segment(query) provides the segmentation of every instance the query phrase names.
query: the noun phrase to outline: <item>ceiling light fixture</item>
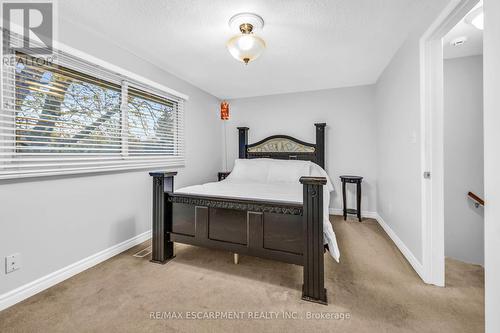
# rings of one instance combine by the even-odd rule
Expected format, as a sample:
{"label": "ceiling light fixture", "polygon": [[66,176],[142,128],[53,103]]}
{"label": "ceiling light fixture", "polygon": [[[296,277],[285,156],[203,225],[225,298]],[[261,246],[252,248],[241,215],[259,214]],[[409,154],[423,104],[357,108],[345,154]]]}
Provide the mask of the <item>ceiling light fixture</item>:
{"label": "ceiling light fixture", "polygon": [[482,6],[475,9],[468,14],[465,19],[465,22],[471,25],[480,30],[484,30],[484,15],[483,8]]}
{"label": "ceiling light fixture", "polygon": [[465,36],[461,36],[454,39],[450,42],[450,45],[457,47],[461,46],[467,42],[467,37]]}
{"label": "ceiling light fixture", "polygon": [[236,59],[247,64],[259,57],[266,47],[265,41],[261,38],[255,35],[254,32],[263,28],[264,22],[260,16],[252,13],[241,13],[233,16],[229,21],[229,27],[233,30],[239,29],[240,33],[237,35],[232,37],[227,43],[227,47],[231,55]]}

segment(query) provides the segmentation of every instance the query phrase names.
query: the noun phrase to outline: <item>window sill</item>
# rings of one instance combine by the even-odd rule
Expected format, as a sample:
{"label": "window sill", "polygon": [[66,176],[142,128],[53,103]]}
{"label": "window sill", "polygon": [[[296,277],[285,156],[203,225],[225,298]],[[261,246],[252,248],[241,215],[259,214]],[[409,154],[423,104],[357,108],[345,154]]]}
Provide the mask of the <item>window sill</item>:
{"label": "window sill", "polygon": [[41,179],[66,178],[92,176],[119,173],[124,173],[141,171],[156,170],[163,168],[167,170],[175,168],[183,168],[186,166],[186,162],[180,163],[172,163],[167,162],[164,164],[157,164],[149,166],[145,165],[141,166],[124,166],[111,168],[109,167],[101,167],[87,168],[80,170],[66,170],[46,172],[28,173],[19,173],[4,175],[0,174],[0,184],[4,181],[10,182],[23,181],[35,181]]}

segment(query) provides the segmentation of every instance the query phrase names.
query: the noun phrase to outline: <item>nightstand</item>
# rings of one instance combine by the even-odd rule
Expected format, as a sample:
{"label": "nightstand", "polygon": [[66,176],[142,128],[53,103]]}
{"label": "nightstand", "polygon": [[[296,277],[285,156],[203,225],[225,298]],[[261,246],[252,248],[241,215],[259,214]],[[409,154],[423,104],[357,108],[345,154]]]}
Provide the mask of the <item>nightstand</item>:
{"label": "nightstand", "polygon": [[[362,221],[361,212],[361,185],[363,177],[357,176],[349,176],[345,175],[340,177],[342,184],[343,206],[343,216],[345,221],[348,213],[349,214],[357,215],[360,223]],[[346,183],[356,184],[356,205],[357,209],[348,209],[346,201]]]}
{"label": "nightstand", "polygon": [[229,171],[227,172],[218,172],[218,181],[221,181],[227,178],[227,177],[230,173]]}

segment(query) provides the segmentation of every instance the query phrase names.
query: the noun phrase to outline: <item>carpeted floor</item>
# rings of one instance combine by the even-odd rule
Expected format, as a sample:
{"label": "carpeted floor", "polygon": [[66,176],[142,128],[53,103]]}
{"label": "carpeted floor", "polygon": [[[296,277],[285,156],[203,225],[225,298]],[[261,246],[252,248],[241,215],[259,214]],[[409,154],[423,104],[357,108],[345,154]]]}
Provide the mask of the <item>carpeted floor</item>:
{"label": "carpeted floor", "polygon": [[[0,313],[0,332],[254,332],[441,332],[484,332],[484,296],[483,271],[481,267],[448,260],[446,270],[447,288],[424,285],[389,238],[374,220],[367,219],[362,223],[351,221],[345,222],[334,216],[333,222],[342,254],[341,263],[337,264],[330,258],[325,258],[326,286],[330,305],[325,306],[301,301],[302,267],[240,255],[240,265],[233,265],[231,253],[177,245],[177,258],[165,265],[157,265],[131,255],[149,244],[145,243],[65,281]],[[191,318],[217,315],[240,316],[240,319],[195,319]],[[324,317],[317,319],[308,319],[310,315]]]}

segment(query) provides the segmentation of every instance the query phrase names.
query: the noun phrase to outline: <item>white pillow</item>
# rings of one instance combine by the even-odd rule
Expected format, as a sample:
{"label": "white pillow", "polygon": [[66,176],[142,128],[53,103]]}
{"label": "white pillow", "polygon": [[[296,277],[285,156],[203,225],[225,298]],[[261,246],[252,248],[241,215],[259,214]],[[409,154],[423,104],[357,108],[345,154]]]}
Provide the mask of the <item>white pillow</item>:
{"label": "white pillow", "polygon": [[269,162],[268,183],[294,183],[299,184],[300,177],[310,175],[310,161],[290,160],[270,160]]}
{"label": "white pillow", "polygon": [[230,174],[227,178],[233,181],[242,181],[259,182],[263,183],[267,182],[269,168],[268,161],[271,159],[236,159],[233,169]]}
{"label": "white pillow", "polygon": [[281,160],[264,158],[258,159],[237,159],[230,174],[226,179],[233,181],[246,182],[273,183],[294,183],[299,184],[300,177],[305,176],[319,176],[327,178],[327,187],[328,191],[333,191],[333,187],[327,173],[320,167],[316,164],[308,161],[292,160]]}

